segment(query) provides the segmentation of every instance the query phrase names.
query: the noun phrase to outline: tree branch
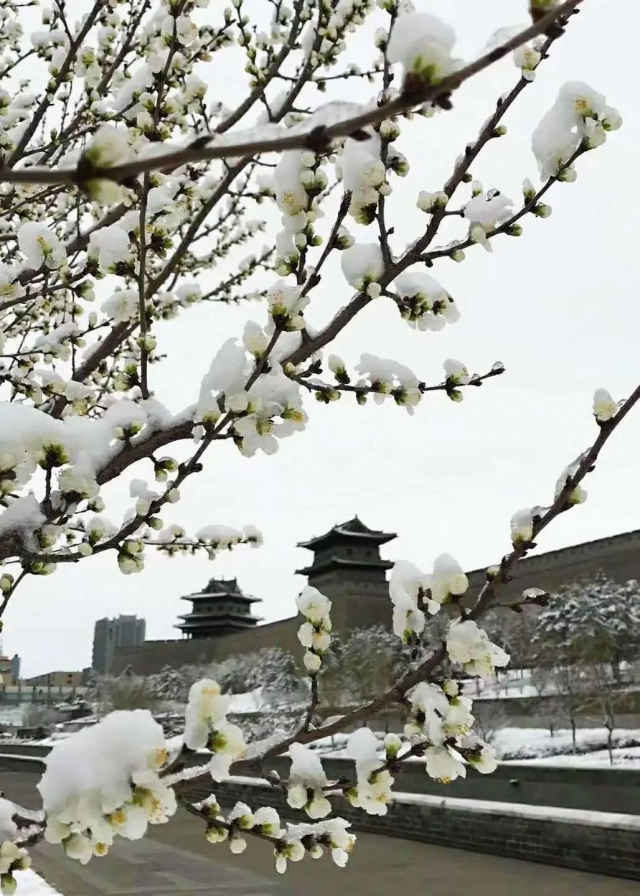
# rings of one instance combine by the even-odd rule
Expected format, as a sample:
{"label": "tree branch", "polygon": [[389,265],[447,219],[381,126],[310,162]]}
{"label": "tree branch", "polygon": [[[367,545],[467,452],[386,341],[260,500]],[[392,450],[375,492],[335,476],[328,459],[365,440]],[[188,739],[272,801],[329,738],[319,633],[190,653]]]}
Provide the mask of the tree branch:
{"label": "tree branch", "polygon": [[[333,141],[354,135],[391,117],[403,114],[420,105],[442,101],[465,82],[511,52],[549,29],[551,25],[564,20],[585,0],[567,0],[564,3],[502,45],[490,51],[436,84],[427,83],[418,89],[405,87],[397,98],[360,114],[327,126],[322,125],[312,128],[292,129],[290,133],[280,137],[234,142],[220,141],[216,144],[202,147],[198,143],[166,154],[149,156],[109,168],[93,168],[90,177],[125,182],[146,172],[172,170],[187,164],[219,159],[251,157],[263,153],[305,149],[316,151],[330,147]],[[82,185],[83,180],[76,169],[54,169],[33,167],[17,170],[0,167],[0,182]]]}

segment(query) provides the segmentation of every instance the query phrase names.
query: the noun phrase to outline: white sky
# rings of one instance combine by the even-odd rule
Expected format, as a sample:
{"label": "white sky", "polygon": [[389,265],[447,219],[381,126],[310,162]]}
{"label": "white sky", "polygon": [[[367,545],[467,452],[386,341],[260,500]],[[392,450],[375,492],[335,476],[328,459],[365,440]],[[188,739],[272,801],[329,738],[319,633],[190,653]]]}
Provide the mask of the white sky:
{"label": "white sky", "polygon": [[[368,526],[396,532],[399,538],[384,549],[388,558],[404,557],[426,567],[445,549],[468,568],[496,562],[509,546],[509,518],[520,507],[550,501],[560,470],[596,437],[591,408],[593,389],[603,386],[623,399],[639,381],[638,336],[640,329],[637,148],[640,143],[637,91],[632,77],[640,17],[635,0],[608,1],[590,0],[506,120],[510,134],[491,145],[471,171],[487,188],[496,186],[519,203],[523,177],[538,181],[529,135],[565,80],[586,80],[622,112],[625,124],[602,148],[578,161],[578,183],[558,186],[549,194],[554,216],[545,222],[526,217],[522,239],[498,238],[493,256],[476,247],[462,265],[440,260],[432,272],[458,301],[462,320],[438,334],[411,331],[385,299],[369,305],[333,348],[354,364],[363,350],[402,361],[428,382],[439,382],[444,358],[455,357],[482,373],[496,360],[504,361],[508,372],[453,405],[441,394],[426,397],[412,419],[394,404],[358,406],[346,399],[328,407],[311,402],[308,430],[282,442],[277,456],[245,459],[227,442],[210,449],[204,473],[185,484],[182,501],[164,517],[193,529],[208,523],[260,526],[266,539],[262,550],[242,548],[211,563],[200,557],[172,560],[149,552],[144,574],[126,577],[118,572],[115,554],[60,568],[52,578],[27,580],[16,594],[5,617],[4,652],[23,656],[23,675],[90,665],[93,622],[102,616],[133,612],[147,619],[147,638],[175,637],[175,617],[186,608],[179,595],[197,590],[210,576],[235,575],[244,589],[264,599],[257,611],[269,621],[294,614],[294,598],[305,581],[293,573],[311,557],[294,545],[357,513]],[[407,154],[413,169],[406,181],[397,182],[390,205],[399,251],[427,221],[414,207],[418,189],[439,190],[456,157],[493,109],[496,97],[514,84],[518,74],[510,59],[469,83],[455,98],[455,110],[433,120],[404,125],[399,148]],[[640,412],[635,412],[616,434],[587,484],[589,501],[556,521],[540,541],[542,551],[639,527]],[[151,374],[157,396],[175,412],[190,401],[217,345],[240,332],[246,319],[263,319],[256,305],[231,308],[205,306],[190,311],[158,332],[171,357]],[[418,0],[416,5],[450,20],[458,30],[460,55],[471,55],[497,27],[526,21],[526,0]],[[318,327],[351,296],[336,268],[317,288],[308,319]],[[134,475],[153,477],[143,464],[115,490],[119,512],[127,508],[126,485]],[[361,239],[372,240],[375,234],[352,227]]]}

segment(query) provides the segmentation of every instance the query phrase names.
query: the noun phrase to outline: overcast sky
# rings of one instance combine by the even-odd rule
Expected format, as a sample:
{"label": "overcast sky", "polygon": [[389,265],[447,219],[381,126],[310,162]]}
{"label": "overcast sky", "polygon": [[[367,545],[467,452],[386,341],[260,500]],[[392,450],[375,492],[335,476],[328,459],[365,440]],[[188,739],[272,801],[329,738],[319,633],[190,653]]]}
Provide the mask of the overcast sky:
{"label": "overcast sky", "polygon": [[[442,259],[431,272],[455,297],[462,313],[459,323],[439,333],[412,332],[385,299],[370,304],[333,348],[354,364],[363,350],[399,360],[428,382],[439,382],[445,357],[459,358],[480,373],[501,359],[507,372],[454,404],[441,394],[427,396],[412,418],[394,404],[358,406],[346,399],[328,407],[311,402],[307,431],[282,442],[277,456],[244,459],[228,442],[214,446],[207,455],[206,472],[187,482],[181,502],[164,517],[194,530],[207,523],[256,524],[266,539],[260,551],[242,547],[212,563],[200,557],[174,560],[149,552],[143,575],[122,576],[114,553],[68,567],[45,579],[28,579],[13,599],[5,619],[4,652],[23,656],[23,675],[90,665],[93,622],[102,616],[133,612],[147,619],[147,638],[174,638],[181,595],[197,590],[212,576],[236,576],[245,590],[264,599],[257,612],[269,621],[294,614],[294,599],[305,581],[294,573],[310,556],[295,544],[357,514],[367,525],[397,533],[398,538],[383,549],[386,557],[409,559],[428,569],[437,553],[448,550],[468,569],[497,562],[509,546],[509,519],[516,509],[550,501],[560,470],[596,438],[591,409],[593,389],[604,386],[619,400],[638,384],[640,316],[638,233],[640,128],[634,70],[640,14],[635,0],[617,0],[614,16],[609,0],[590,0],[507,118],[508,136],[492,144],[471,171],[487,188],[495,186],[519,203],[524,176],[538,182],[529,135],[566,80],[586,80],[623,114],[624,125],[603,147],[578,161],[578,183],[557,186],[548,197],[554,213],[547,222],[526,218],[521,239],[498,238],[491,256],[477,246],[461,265]],[[466,85],[455,97],[455,110],[433,120],[404,125],[400,149],[408,155],[413,170],[405,182],[395,181],[391,206],[397,250],[418,235],[426,220],[414,207],[418,189],[439,190],[458,155],[493,109],[496,97],[514,84],[518,72],[509,59]],[[635,411],[615,435],[587,484],[588,502],[555,521],[540,540],[541,551],[639,528],[640,412]],[[158,331],[170,356],[162,368],[152,368],[152,388],[173,412],[191,402],[217,344],[241,331],[246,319],[264,320],[257,305],[229,308],[198,307]],[[471,56],[497,27],[526,21],[526,0],[423,0],[415,5],[450,20],[458,30],[460,55]],[[308,319],[320,327],[351,295],[335,267],[315,292]],[[120,513],[129,505],[126,493],[127,482],[111,490]],[[353,226],[361,239],[371,240],[374,234]],[[151,477],[142,465],[134,474]]]}

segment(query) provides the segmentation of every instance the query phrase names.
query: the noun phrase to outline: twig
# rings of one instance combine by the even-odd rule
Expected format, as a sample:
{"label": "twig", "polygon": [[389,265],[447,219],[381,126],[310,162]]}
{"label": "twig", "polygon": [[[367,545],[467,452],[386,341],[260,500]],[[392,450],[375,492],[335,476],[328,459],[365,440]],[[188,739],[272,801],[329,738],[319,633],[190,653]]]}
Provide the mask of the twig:
{"label": "twig", "polygon": [[[146,172],[172,170],[187,164],[219,159],[252,157],[257,154],[298,149],[317,150],[330,147],[333,141],[363,132],[367,128],[394,116],[400,115],[420,105],[441,101],[466,81],[522,45],[548,30],[550,26],[572,14],[584,0],[565,0],[567,1],[502,45],[490,51],[436,84],[426,84],[418,89],[404,89],[397,98],[358,115],[331,125],[299,130],[281,137],[232,143],[220,142],[216,145],[201,147],[197,144],[161,155],[148,156],[110,168],[93,168],[91,178],[109,179],[118,182],[128,181]],[[77,169],[54,169],[33,167],[18,170],[0,168],[0,182],[81,185],[85,178],[79,175]]]}
{"label": "twig", "polygon": [[[468,145],[462,158],[456,165],[452,174],[442,189],[450,198],[468,173],[472,163],[495,134],[496,127],[522,91],[532,82],[521,76],[517,83],[507,96],[498,100],[494,113],[483,126],[475,142]],[[347,306],[343,307],[325,327],[311,339],[302,344],[287,357],[286,361],[294,365],[298,365],[333,340],[356,315],[372,301],[366,293],[360,292],[354,296]],[[391,266],[387,267],[379,282],[383,288],[387,286],[401,273],[413,264],[423,260],[422,253],[433,241],[445,216],[445,210],[441,210],[433,215],[424,235],[408,248],[402,257]],[[541,50],[542,59],[546,59],[550,46],[559,38],[555,34],[546,40]],[[450,255],[458,246],[443,250],[435,250],[428,255],[429,260],[441,256]]]}
{"label": "twig", "polygon": [[149,398],[148,377],[148,357],[147,336],[148,326],[146,306],[146,217],[149,186],[149,175],[145,173],[140,200],[139,233],[139,264],[138,283],[139,305],[139,318],[140,336],[139,340],[140,350],[140,387],[143,399]]}

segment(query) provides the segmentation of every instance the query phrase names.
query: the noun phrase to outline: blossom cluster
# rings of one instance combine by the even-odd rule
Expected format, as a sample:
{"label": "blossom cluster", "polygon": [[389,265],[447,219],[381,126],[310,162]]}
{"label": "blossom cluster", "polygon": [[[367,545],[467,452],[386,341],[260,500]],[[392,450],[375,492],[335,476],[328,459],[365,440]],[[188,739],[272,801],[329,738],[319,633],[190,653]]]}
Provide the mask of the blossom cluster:
{"label": "blossom cluster", "polygon": [[322,658],[329,648],[331,641],[331,633],[332,627],[330,615],[331,601],[317,589],[307,585],[296,599],[298,610],[307,619],[300,627],[298,631],[298,638],[305,651],[303,660],[305,667],[311,675],[317,674],[322,664]]}
{"label": "blossom cluster", "polygon": [[212,754],[207,767],[214,781],[220,781],[228,775],[231,763],[243,757],[246,747],[242,732],[238,726],[228,722],[226,717],[229,709],[229,697],[222,694],[219,685],[213,679],[203,679],[193,684],[189,692],[185,715],[184,745],[190,750],[209,750]]}
{"label": "blossom cluster", "polygon": [[18,829],[14,819],[16,808],[14,804],[0,796],[0,892],[5,896],[10,896],[16,891],[17,883],[14,873],[29,868],[31,863],[30,858],[25,848],[20,846],[15,842],[18,835]]}
{"label": "blossom cluster", "polygon": [[233,434],[236,445],[244,456],[251,457],[259,450],[269,455],[278,451],[278,439],[288,437],[304,429],[308,418],[303,408],[300,386],[290,377],[285,374],[281,366],[273,359],[269,373],[256,379],[249,389],[245,387],[252,370],[248,352],[258,359],[266,344],[263,332],[255,322],[249,322],[245,327],[243,347],[233,338],[224,343],[213,359],[208,372],[202,382],[196,414],[196,436],[200,437],[204,432],[203,426],[212,426],[221,416],[224,410],[233,416]]}
{"label": "blossom cluster", "polygon": [[585,83],[572,81],[563,85],[554,104],[539,123],[532,137],[532,148],[538,163],[540,174],[543,179],[560,175],[561,180],[570,181],[575,179],[576,173],[572,166],[567,167],[568,162],[581,145],[586,149],[594,149],[604,143],[608,132],[616,130],[621,126],[622,120],[618,111],[606,103],[606,98]]}
{"label": "blossom cluster", "polygon": [[315,234],[314,225],[317,213],[318,197],[327,186],[328,180],[319,160],[311,151],[285,153],[275,169],[269,187],[273,192],[277,206],[281,213],[283,229],[276,235],[276,271],[281,276],[286,276],[296,270],[302,253],[309,246],[318,246],[321,242],[321,238]]}
{"label": "blossom cluster", "polygon": [[409,718],[405,726],[405,735],[419,754],[424,756],[426,774],[438,781],[447,784],[458,777],[466,777],[467,762],[484,775],[495,770],[497,763],[490,747],[472,733],[474,718],[472,714],[472,699],[461,693],[459,684],[453,680],[447,680],[441,685],[423,682],[416,686],[409,696],[411,707]]}
{"label": "blossom cluster", "polygon": [[134,840],[144,836],[148,825],[164,823],[175,813],[177,805],[174,791],[163,782],[160,773],[170,759],[161,728],[146,709],[129,712],[113,712],[91,728],[86,728],[56,746],[46,759],[46,769],[38,786],[46,813],[45,840],[54,844],[61,843],[67,856],[85,864],[94,856],[105,856],[117,835]]}
{"label": "blossom cluster", "polygon": [[442,604],[456,601],[467,591],[469,583],[467,577],[455,559],[446,553],[435,558],[432,574],[425,574],[413,564],[406,561],[399,561],[394,564],[390,581],[389,591],[393,609],[393,629],[396,635],[409,644],[417,644],[426,623],[426,612],[433,615],[440,611]]}
{"label": "blossom cluster", "polygon": [[315,859],[323,855],[324,849],[328,849],[334,862],[340,867],[345,866],[356,839],[349,831],[350,823],[338,817],[314,823],[282,825],[280,816],[274,807],[261,807],[254,811],[245,803],[237,802],[225,818],[214,799],[210,799],[201,804],[200,808],[205,811],[208,818],[206,836],[210,843],[228,842],[231,853],[241,854],[247,847],[246,836],[253,834],[268,839],[273,846],[276,870],[280,873],[286,872],[288,863],[301,861],[307,855]]}
{"label": "blossom cluster", "polygon": [[394,284],[398,297],[398,307],[402,318],[406,320],[411,327],[423,331],[439,331],[449,324],[455,323],[459,318],[459,309],[451,296],[431,275],[423,271],[408,270],[396,278]]}
{"label": "blossom cluster", "polygon": [[[356,783],[344,793],[351,806],[362,809],[369,815],[382,815],[386,814],[394,779],[385,762],[378,754],[380,742],[370,728],[364,727],[354,732],[349,738],[347,745],[347,753],[354,761],[356,773]],[[385,759],[392,760],[396,758],[401,742],[397,735],[390,734],[386,736],[384,743],[385,749]]]}

